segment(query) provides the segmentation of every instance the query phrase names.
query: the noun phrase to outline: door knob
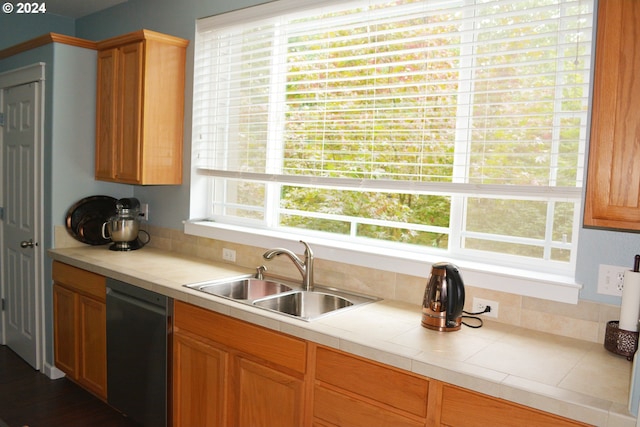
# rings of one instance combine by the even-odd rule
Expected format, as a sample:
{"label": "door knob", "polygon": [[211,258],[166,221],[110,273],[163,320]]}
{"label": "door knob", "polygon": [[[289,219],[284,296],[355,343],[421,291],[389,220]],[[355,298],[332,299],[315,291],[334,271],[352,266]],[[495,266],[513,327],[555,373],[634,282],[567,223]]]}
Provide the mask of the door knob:
{"label": "door knob", "polygon": [[38,243],[34,243],[32,238],[28,241],[22,241],[20,244],[21,248],[32,248],[38,245]]}

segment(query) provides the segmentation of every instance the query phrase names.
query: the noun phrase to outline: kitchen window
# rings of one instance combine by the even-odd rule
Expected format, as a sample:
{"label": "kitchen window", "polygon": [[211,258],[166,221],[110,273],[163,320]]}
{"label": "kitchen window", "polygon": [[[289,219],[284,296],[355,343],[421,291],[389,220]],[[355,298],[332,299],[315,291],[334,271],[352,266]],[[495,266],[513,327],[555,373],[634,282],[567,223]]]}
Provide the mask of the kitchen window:
{"label": "kitchen window", "polygon": [[386,255],[401,259],[448,259],[461,264],[501,268],[534,276],[542,272],[572,278],[574,273],[584,171],[592,44],[593,0],[481,0],[437,1],[431,0],[341,1],[282,0],[197,21],[194,72],[191,215],[198,227],[186,227],[199,235],[207,227],[237,229],[262,237],[272,235],[349,249],[353,253]]}

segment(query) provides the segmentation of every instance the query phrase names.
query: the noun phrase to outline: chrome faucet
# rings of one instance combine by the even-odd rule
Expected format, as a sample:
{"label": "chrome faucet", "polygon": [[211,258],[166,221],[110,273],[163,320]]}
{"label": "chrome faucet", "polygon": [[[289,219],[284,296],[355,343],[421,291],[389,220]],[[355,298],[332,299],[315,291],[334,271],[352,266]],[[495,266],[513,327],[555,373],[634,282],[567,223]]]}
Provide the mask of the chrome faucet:
{"label": "chrome faucet", "polygon": [[289,257],[300,272],[302,276],[302,286],[304,291],[312,291],[314,286],[313,273],[313,253],[309,245],[305,242],[301,240],[300,242],[305,246],[304,258],[304,262],[293,252],[284,248],[275,248],[267,251],[262,255],[265,259],[270,260],[279,255],[285,255]]}

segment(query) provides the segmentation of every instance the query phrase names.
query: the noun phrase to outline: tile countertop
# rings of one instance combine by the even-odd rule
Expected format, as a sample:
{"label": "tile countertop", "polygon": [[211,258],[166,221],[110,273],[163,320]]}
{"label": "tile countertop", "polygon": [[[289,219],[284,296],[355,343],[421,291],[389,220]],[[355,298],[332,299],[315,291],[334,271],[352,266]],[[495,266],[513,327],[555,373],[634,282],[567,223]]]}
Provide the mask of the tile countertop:
{"label": "tile countertop", "polygon": [[608,352],[601,344],[553,335],[485,320],[485,326],[479,329],[464,327],[459,331],[446,333],[427,330],[420,325],[421,315],[420,306],[387,300],[366,305],[311,322],[305,322],[182,287],[187,284],[254,272],[231,264],[209,261],[151,248],[130,252],[110,252],[106,246],[51,249],[48,254],[55,260],[110,277],[224,314],[426,376],[500,398],[599,426],[635,427],[637,421],[627,410],[631,365],[625,358]]}

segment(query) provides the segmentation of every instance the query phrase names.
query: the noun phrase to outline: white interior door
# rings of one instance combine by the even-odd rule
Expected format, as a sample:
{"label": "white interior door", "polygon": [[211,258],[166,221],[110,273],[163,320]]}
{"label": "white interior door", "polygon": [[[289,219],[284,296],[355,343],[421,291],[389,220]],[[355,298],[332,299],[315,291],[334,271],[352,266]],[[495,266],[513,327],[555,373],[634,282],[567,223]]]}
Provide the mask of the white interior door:
{"label": "white interior door", "polygon": [[5,301],[4,323],[6,344],[36,369],[40,369],[41,364],[40,335],[40,282],[39,278],[40,253],[38,246],[39,232],[38,215],[40,208],[37,196],[38,183],[41,171],[38,165],[38,150],[39,146],[41,113],[39,81],[4,89],[3,99],[4,125],[2,129],[3,155],[3,205],[4,209],[3,232],[4,245],[2,265]]}

